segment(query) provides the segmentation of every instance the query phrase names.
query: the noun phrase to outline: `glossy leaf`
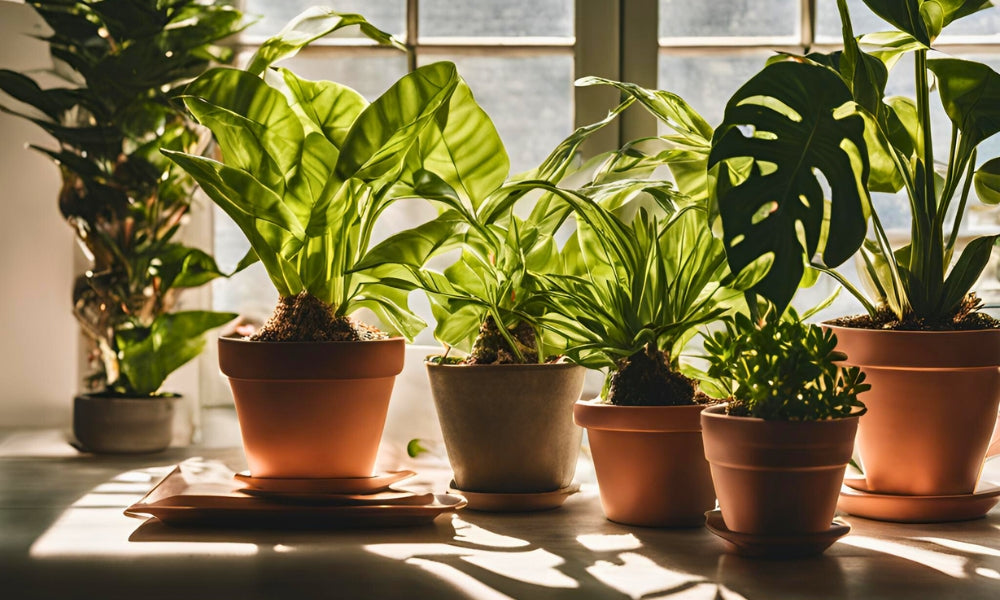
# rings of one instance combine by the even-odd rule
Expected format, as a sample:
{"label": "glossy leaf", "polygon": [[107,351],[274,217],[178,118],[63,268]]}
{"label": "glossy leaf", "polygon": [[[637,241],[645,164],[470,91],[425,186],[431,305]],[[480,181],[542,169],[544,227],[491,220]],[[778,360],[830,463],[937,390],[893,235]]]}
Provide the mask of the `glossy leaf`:
{"label": "glossy leaf", "polygon": [[937,77],[937,82],[942,103],[948,116],[952,122],[962,133],[962,144],[971,149],[1000,131],[1000,75],[985,64],[953,58],[928,60],[928,67]]}
{"label": "glossy leaf", "polygon": [[169,374],[199,354],[205,345],[204,333],[237,318],[237,314],[200,311],[184,311],[159,315],[149,328],[121,329],[116,336],[119,350],[123,377],[127,380],[129,390],[140,396],[154,395]]}
{"label": "glossy leaf", "polygon": [[406,51],[406,46],[390,35],[373,26],[361,14],[339,13],[327,8],[317,6],[309,8],[291,21],[276,35],[270,38],[261,45],[252,57],[246,70],[253,75],[259,75],[275,62],[295,55],[304,47],[316,40],[345,27],[357,25],[365,36],[381,44],[392,45]]}
{"label": "glossy leaf", "polygon": [[953,313],[983,272],[1000,235],[992,235],[979,237],[969,242],[946,278],[940,298],[940,304],[936,307],[936,311],[943,315]]}
{"label": "glossy leaf", "polygon": [[[737,273],[765,254],[773,253],[773,268],[754,290],[777,304],[779,312],[789,303],[803,276],[805,263],[819,252],[827,266],[837,266],[851,256],[862,243],[866,229],[866,211],[870,202],[866,187],[869,165],[862,118],[852,107],[852,96],[838,75],[825,67],[795,62],[770,64],[736,92],[727,105],[724,120],[715,134],[708,166],[718,168],[717,196],[730,268]],[[754,161],[745,178],[738,178],[730,166],[735,158]],[[819,174],[831,188],[831,199],[826,200]],[[824,90],[819,98],[813,90]],[[829,217],[824,216],[829,202]]]}
{"label": "glossy leaf", "polygon": [[985,163],[976,171],[973,179],[975,187],[976,193],[981,202],[992,205],[1000,204],[1000,157],[989,160]]}

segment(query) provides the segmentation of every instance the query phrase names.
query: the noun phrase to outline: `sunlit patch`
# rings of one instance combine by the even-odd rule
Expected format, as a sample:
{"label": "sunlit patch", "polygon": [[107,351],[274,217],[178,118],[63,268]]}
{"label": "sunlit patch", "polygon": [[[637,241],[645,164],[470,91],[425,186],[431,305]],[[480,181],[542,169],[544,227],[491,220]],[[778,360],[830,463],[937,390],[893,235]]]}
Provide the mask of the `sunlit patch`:
{"label": "sunlit patch", "polygon": [[994,569],[983,567],[978,567],[974,570],[976,574],[987,578],[996,580],[1000,580],[1000,573]]}
{"label": "sunlit patch", "polygon": [[952,577],[957,578],[966,578],[965,566],[967,562],[966,558],[919,548],[891,541],[856,535],[852,535],[838,541],[839,543],[880,552],[918,563]]}
{"label": "sunlit patch", "polygon": [[500,548],[512,548],[528,546],[530,542],[520,539],[495,533],[467,522],[457,517],[453,517],[452,522],[456,532],[455,541],[484,546]]}
{"label": "sunlit patch", "polygon": [[30,547],[29,556],[36,559],[105,556],[141,556],[202,554],[247,556],[258,553],[257,545],[251,543],[158,542],[133,543],[129,539],[141,521],[123,515],[123,510],[143,496],[154,482],[170,471],[173,467],[156,467],[126,472],[115,476],[111,481],[97,486],[74,503]]}
{"label": "sunlit patch", "polygon": [[468,563],[510,579],[549,588],[577,588],[580,584],[555,568],[565,563],[564,559],[543,549],[509,552],[484,550],[454,546],[441,543],[400,543],[396,544],[377,544],[365,546],[365,550],[377,555],[404,561],[409,563],[418,558],[429,560],[436,556],[457,556]]}
{"label": "sunlit patch", "polygon": [[565,563],[564,559],[543,549],[537,549],[529,552],[482,552],[467,556],[461,556],[462,560],[507,578],[543,587],[554,588],[574,589],[579,587],[579,582],[561,572],[557,568]]}
{"label": "sunlit patch", "polygon": [[657,592],[671,592],[671,598],[676,598],[675,593],[706,582],[705,578],[671,570],[660,566],[650,559],[639,554],[629,552],[618,555],[622,564],[605,561],[599,561],[585,570],[606,585],[635,599]]}
{"label": "sunlit patch", "polygon": [[411,558],[405,562],[419,567],[425,571],[432,574],[456,587],[470,597],[485,600],[514,600],[510,597],[479,581],[475,578],[449,565],[430,560],[419,558]]}
{"label": "sunlit patch", "polygon": [[993,548],[971,543],[959,541],[951,539],[934,537],[922,537],[914,539],[928,542],[968,554],[975,554],[987,556],[1000,557],[1000,550]]}
{"label": "sunlit patch", "polygon": [[273,546],[273,551],[277,553],[289,553],[294,552],[297,548],[283,544],[277,544]]}
{"label": "sunlit patch", "polygon": [[619,551],[634,550],[640,548],[643,544],[632,533],[627,534],[582,534],[577,536],[577,541],[589,550],[596,552],[607,551]]}

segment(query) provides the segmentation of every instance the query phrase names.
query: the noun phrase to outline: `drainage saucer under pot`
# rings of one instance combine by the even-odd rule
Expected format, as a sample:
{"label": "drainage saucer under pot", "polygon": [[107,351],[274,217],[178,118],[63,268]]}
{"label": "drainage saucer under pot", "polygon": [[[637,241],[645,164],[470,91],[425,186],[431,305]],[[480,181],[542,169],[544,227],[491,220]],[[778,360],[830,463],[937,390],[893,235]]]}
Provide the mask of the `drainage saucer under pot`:
{"label": "drainage saucer under pot", "polygon": [[578,483],[573,483],[563,488],[549,492],[505,493],[477,492],[467,491],[459,489],[453,479],[449,485],[449,493],[464,496],[468,503],[467,508],[471,510],[490,512],[528,512],[550,510],[560,507],[568,497],[579,491],[580,487]]}
{"label": "drainage saucer under pot", "polygon": [[791,533],[761,534],[750,534],[730,531],[722,518],[721,510],[706,511],[706,528],[711,532],[725,541],[730,552],[743,556],[765,558],[793,558],[813,556],[823,552],[837,540],[851,531],[850,525],[840,521],[833,521],[829,529],[823,532],[799,534]]}

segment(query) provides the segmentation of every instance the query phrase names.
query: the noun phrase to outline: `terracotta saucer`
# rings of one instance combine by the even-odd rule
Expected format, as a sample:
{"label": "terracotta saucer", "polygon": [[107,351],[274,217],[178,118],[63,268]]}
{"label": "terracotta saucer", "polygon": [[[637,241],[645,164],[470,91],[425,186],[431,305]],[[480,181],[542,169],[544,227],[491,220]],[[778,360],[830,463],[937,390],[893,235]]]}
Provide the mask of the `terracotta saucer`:
{"label": "terracotta saucer", "polygon": [[851,526],[839,521],[833,521],[829,530],[819,533],[795,534],[751,534],[735,532],[728,529],[722,517],[721,509],[705,512],[706,520],[706,528],[711,532],[725,541],[730,552],[743,556],[766,558],[791,558],[806,557],[821,554],[838,539],[850,532]]}
{"label": "terracotta saucer", "polygon": [[468,502],[467,509],[488,512],[525,512],[549,510],[561,506],[569,496],[579,491],[580,487],[578,482],[554,491],[533,493],[505,493],[473,492],[460,490],[452,480],[449,485],[449,493],[458,494],[465,497]]}
{"label": "terracotta saucer", "polygon": [[983,517],[1000,501],[1000,485],[988,482],[981,482],[974,493],[958,495],[917,496],[875,493],[868,491],[864,478],[846,478],[839,497],[838,510],[860,517],[878,520],[907,523],[927,523],[971,520]]}
{"label": "terracotta saucer", "polygon": [[263,490],[252,488],[243,488],[236,491],[251,496],[265,498],[278,502],[284,502],[296,504],[335,505],[425,505],[435,502],[435,496],[431,493],[419,493],[390,489],[374,493],[358,494],[334,494],[322,492],[292,492]]}
{"label": "terracotta saucer", "polygon": [[377,474],[370,477],[317,479],[311,478],[265,478],[253,477],[248,472],[236,473],[234,477],[249,488],[266,492],[304,494],[371,494],[387,490],[393,484],[416,475],[414,471],[402,470]]}

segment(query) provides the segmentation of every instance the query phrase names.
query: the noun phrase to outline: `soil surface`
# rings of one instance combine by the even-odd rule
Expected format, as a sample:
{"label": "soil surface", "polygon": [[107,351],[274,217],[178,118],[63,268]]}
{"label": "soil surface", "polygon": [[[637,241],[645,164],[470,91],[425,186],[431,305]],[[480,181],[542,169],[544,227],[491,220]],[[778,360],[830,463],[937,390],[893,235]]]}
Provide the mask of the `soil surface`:
{"label": "soil surface", "polygon": [[474,343],[471,354],[465,359],[465,364],[529,364],[538,362],[538,353],[535,332],[527,323],[521,322],[507,331],[523,356],[523,360],[519,360],[516,354],[502,334],[492,317],[487,317],[482,324],[477,338]]}
{"label": "soil surface", "polygon": [[612,404],[624,406],[663,406],[686,405],[711,402],[710,398],[698,390],[696,381],[670,369],[667,356],[652,345],[648,344],[644,349],[620,361],[618,368],[611,376],[607,400]]}
{"label": "soil surface", "polygon": [[991,329],[1000,329],[1000,320],[978,311],[982,306],[982,301],[972,292],[965,299],[954,316],[948,319],[932,321],[911,315],[901,320],[891,311],[887,309],[880,309],[874,318],[867,314],[844,317],[830,321],[834,325],[855,328],[907,331],[960,331]]}
{"label": "soil surface", "polygon": [[281,298],[272,315],[260,329],[247,339],[257,341],[280,342],[349,341],[375,340],[386,339],[388,335],[374,327],[345,317],[336,317],[330,305],[304,291],[297,295]]}

